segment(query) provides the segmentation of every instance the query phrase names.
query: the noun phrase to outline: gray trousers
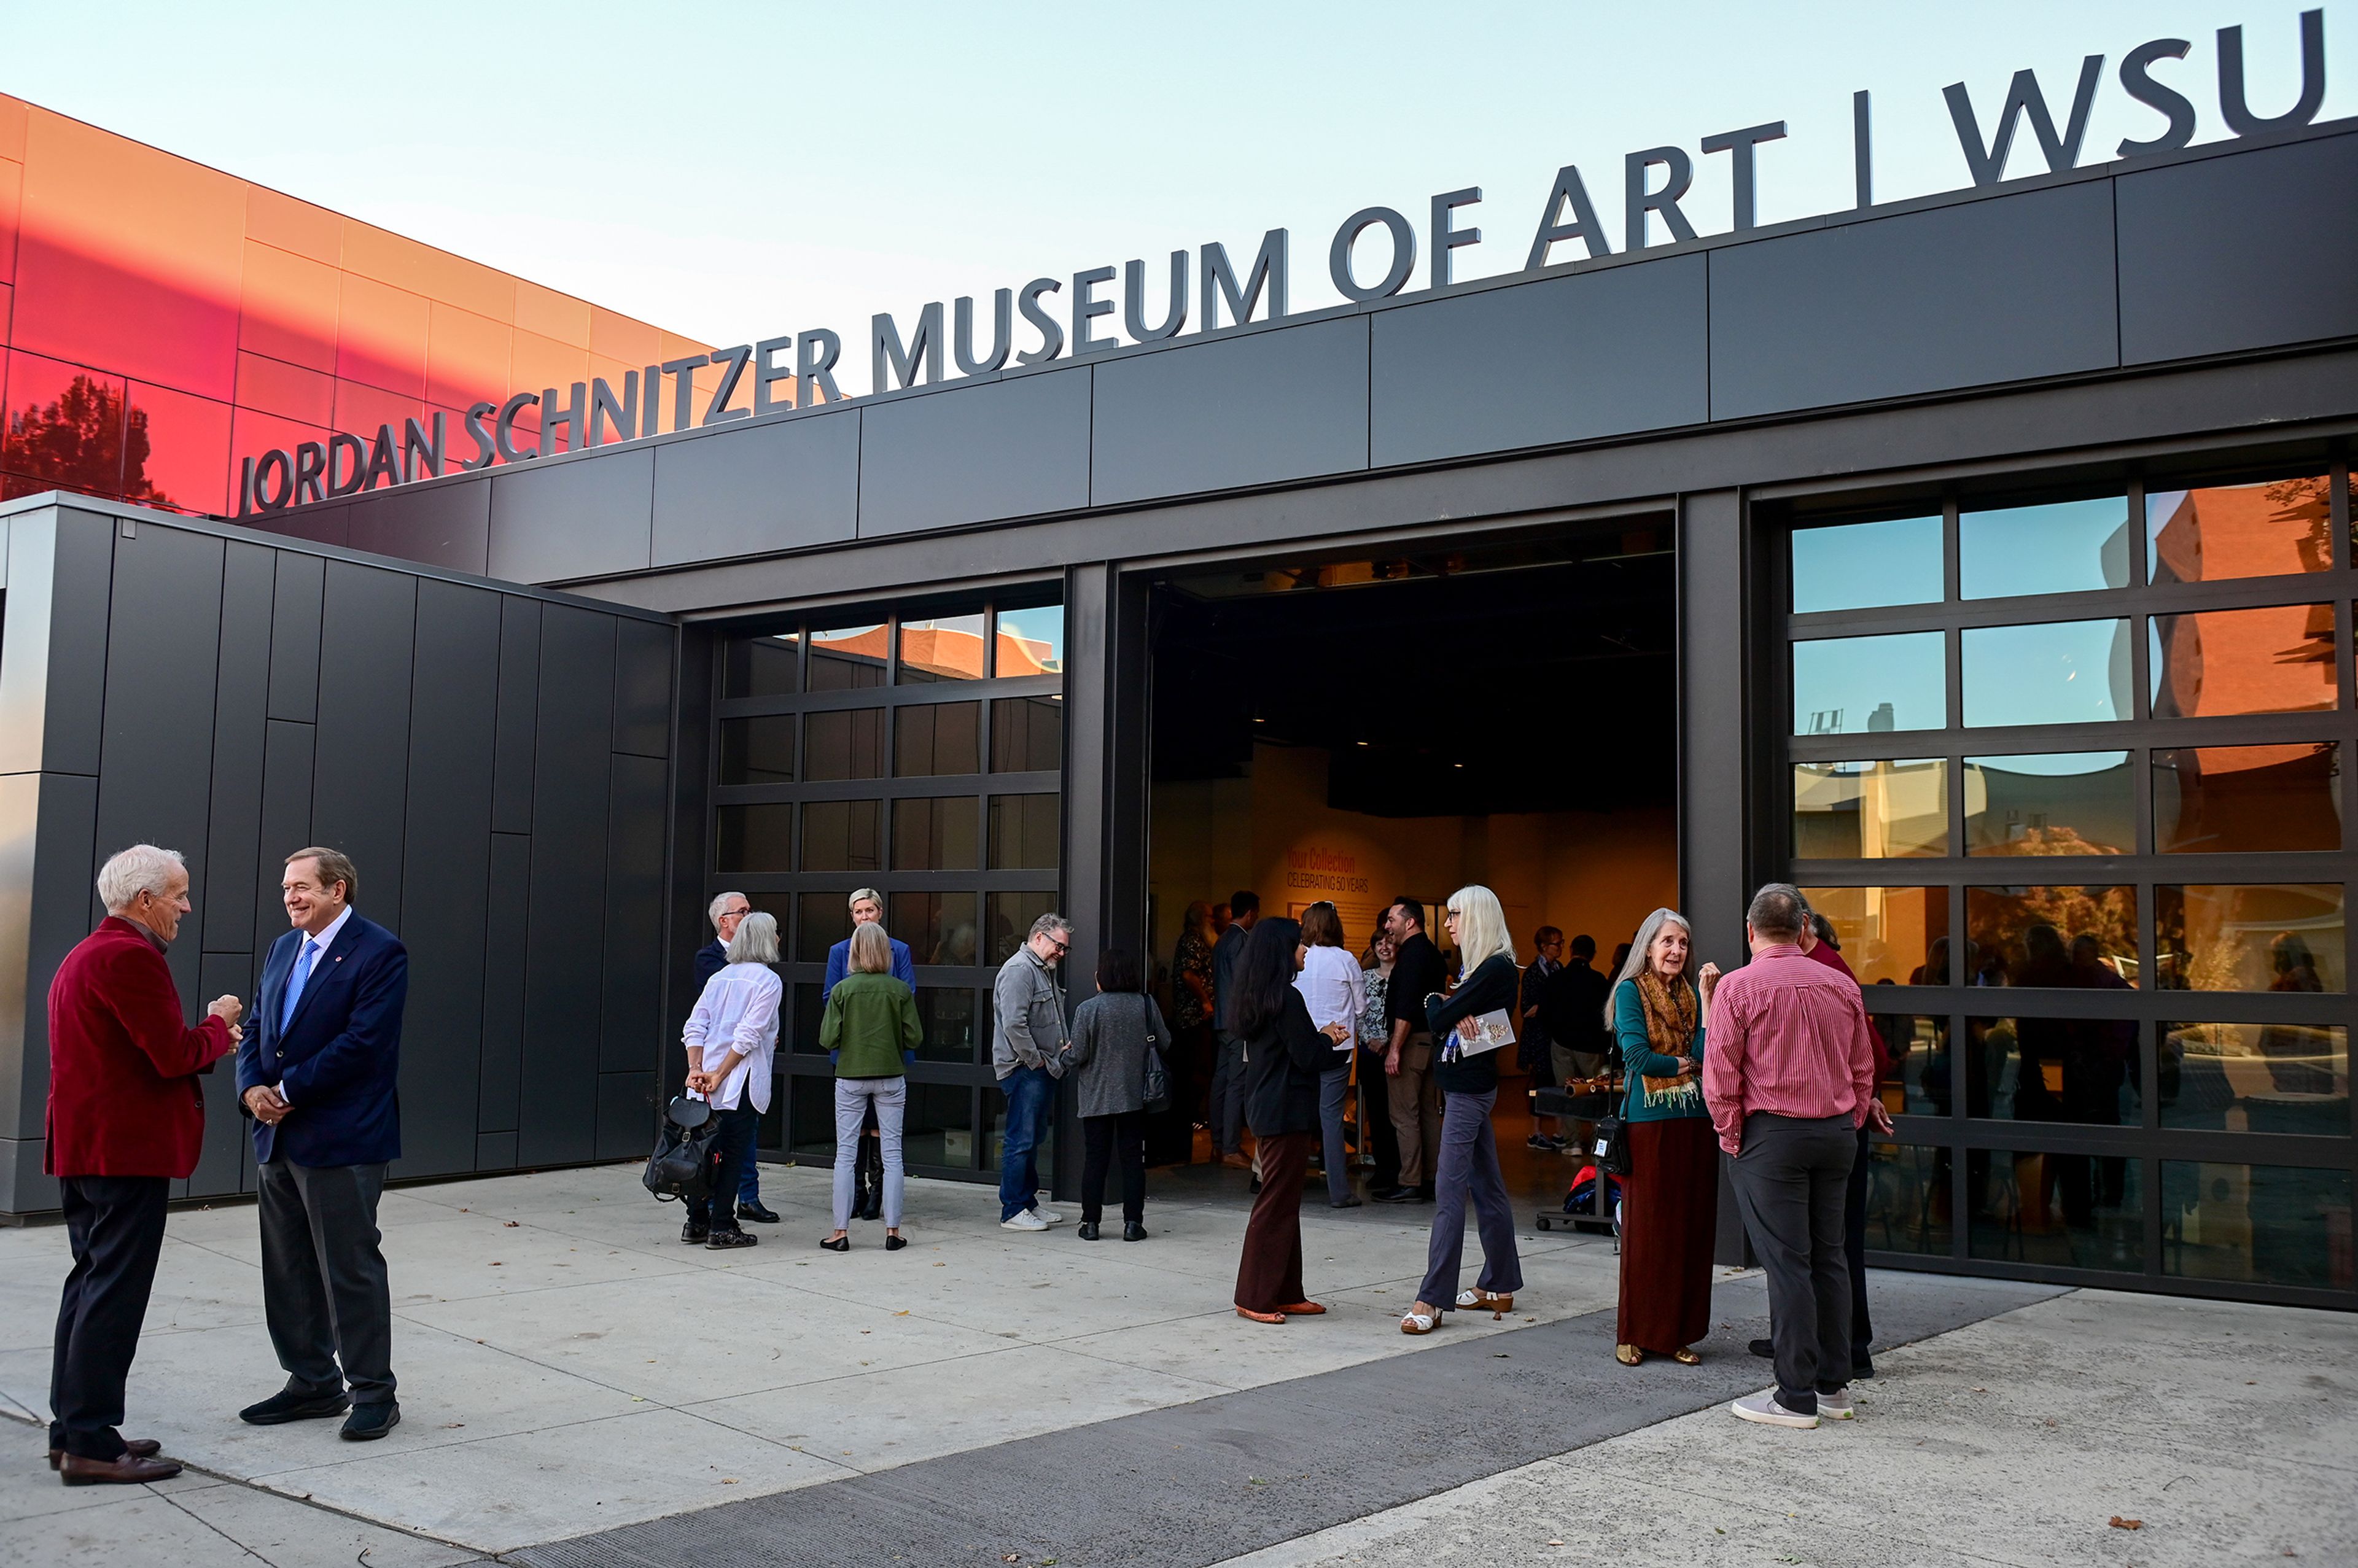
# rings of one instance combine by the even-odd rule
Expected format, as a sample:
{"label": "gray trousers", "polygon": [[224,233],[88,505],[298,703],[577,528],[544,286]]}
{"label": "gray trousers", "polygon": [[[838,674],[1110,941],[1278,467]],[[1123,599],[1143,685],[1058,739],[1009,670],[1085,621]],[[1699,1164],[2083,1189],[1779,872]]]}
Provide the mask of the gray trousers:
{"label": "gray trousers", "polygon": [[1436,1206],[1429,1245],[1427,1274],[1420,1288],[1418,1299],[1435,1308],[1451,1309],[1457,1297],[1465,1238],[1465,1211],[1470,1198],[1484,1257],[1476,1287],[1497,1294],[1510,1295],[1522,1287],[1513,1212],[1504,1184],[1491,1120],[1497,1090],[1446,1094],[1435,1158]]}
{"label": "gray trousers", "polygon": [[1351,1053],[1336,1053],[1340,1065],[1330,1067],[1320,1075],[1320,1115],[1325,1173],[1331,1203],[1339,1203],[1354,1195],[1345,1137],[1345,1109],[1350,1091]]}
{"label": "gray trousers", "polygon": [[1734,1195],[1748,1238],[1767,1277],[1779,1400],[1790,1410],[1813,1414],[1819,1392],[1837,1392],[1851,1378],[1851,1281],[1844,1249],[1846,1188],[1859,1145],[1850,1115],[1807,1120],[1755,1111],[1745,1119],[1740,1150],[1729,1166]]}
{"label": "gray trousers", "polygon": [[276,1159],[256,1166],[265,1317],[269,1336],[291,1387],[322,1393],[349,1386],[355,1405],[378,1404],[395,1400],[396,1383],[390,1366],[391,1324],[388,1275],[376,1217],[387,1166],[308,1167]]}
{"label": "gray trousers", "polygon": [[1223,1033],[1216,1035],[1217,1058],[1211,1087],[1209,1118],[1216,1151],[1222,1155],[1240,1152],[1244,1119],[1246,1087],[1246,1040]]}
{"label": "gray trousers", "polygon": [[857,1157],[869,1104],[872,1099],[877,1118],[882,1169],[882,1215],[888,1228],[900,1226],[903,1210],[904,1173],[903,1138],[907,1093],[907,1078],[838,1078],[835,1082],[836,1154],[832,1195],[834,1227],[846,1230],[855,1204]]}

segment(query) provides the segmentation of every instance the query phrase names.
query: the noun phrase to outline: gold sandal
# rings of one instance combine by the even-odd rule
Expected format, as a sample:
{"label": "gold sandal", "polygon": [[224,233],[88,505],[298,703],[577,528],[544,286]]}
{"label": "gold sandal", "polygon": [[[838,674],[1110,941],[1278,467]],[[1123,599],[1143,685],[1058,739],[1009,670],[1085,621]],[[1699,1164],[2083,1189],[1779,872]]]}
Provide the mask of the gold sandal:
{"label": "gold sandal", "polygon": [[1700,1365],[1703,1359],[1699,1353],[1692,1348],[1682,1348],[1672,1353],[1672,1358],[1682,1365],[1690,1366]]}
{"label": "gold sandal", "polygon": [[1620,1344],[1616,1346],[1615,1357],[1624,1366],[1636,1367],[1643,1360],[1644,1353],[1638,1346],[1628,1344]]}

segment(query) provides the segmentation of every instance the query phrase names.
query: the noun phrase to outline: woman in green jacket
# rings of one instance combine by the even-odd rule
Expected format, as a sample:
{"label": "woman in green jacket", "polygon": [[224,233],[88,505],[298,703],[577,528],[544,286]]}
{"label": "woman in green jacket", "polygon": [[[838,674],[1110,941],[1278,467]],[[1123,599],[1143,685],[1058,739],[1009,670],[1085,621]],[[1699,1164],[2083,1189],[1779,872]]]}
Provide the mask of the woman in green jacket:
{"label": "woman in green jacket", "polygon": [[1704,1001],[1696,988],[1689,925],[1676,911],[1658,909],[1640,925],[1608,1004],[1606,1022],[1612,1026],[1628,1080],[1622,1117],[1632,1168],[1624,1186],[1617,1359],[1634,1367],[1650,1351],[1693,1366],[1702,1358],[1691,1346],[1709,1334],[1712,1251],[1715,1230],[1719,1150],[1700,1086],[1704,1048]]}
{"label": "woman in green jacket", "polygon": [[849,972],[829,991],[818,1039],[835,1065],[837,1150],[833,1185],[834,1232],[819,1245],[837,1253],[849,1250],[848,1225],[854,1206],[859,1147],[868,1110],[873,1103],[883,1168],[883,1212],[888,1252],[907,1245],[900,1234],[903,1193],[903,1127],[908,1092],[903,1070],[924,1033],[911,988],[892,974],[892,944],[882,924],[869,923],[854,926],[849,952]]}

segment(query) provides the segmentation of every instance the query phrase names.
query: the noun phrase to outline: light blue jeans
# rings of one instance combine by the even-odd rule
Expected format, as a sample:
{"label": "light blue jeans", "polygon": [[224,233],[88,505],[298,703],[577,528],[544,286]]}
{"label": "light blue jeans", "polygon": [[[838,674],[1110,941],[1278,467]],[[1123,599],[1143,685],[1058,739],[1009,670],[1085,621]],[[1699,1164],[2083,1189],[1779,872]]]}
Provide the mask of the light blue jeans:
{"label": "light blue jeans", "polygon": [[837,1146],[832,1191],[834,1228],[847,1230],[855,1205],[857,1156],[869,1103],[872,1098],[877,1117],[882,1168],[882,1219],[888,1227],[897,1227],[902,1222],[904,1180],[903,1133],[908,1081],[903,1076],[886,1078],[838,1078],[835,1082]]}

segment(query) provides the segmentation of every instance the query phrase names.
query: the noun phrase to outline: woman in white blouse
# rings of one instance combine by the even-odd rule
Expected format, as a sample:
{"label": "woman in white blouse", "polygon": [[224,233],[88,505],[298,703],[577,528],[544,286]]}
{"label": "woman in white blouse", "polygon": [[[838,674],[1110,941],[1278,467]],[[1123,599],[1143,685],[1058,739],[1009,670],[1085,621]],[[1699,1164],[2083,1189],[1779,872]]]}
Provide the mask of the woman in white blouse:
{"label": "woman in white blouse", "polygon": [[708,1189],[721,1200],[699,1199],[688,1205],[682,1240],[719,1249],[753,1246],[759,1239],[738,1225],[734,1203],[744,1162],[752,1159],[760,1118],[769,1108],[783,986],[771,967],[780,957],[775,916],[757,911],[743,917],[726,949],[727,965],[708,979],[684,1028],[687,1093],[710,1102],[719,1129],[716,1145],[717,1162]]}
{"label": "woman in white blouse", "polygon": [[1301,967],[1293,983],[1305,1000],[1312,1022],[1336,1044],[1333,1058],[1320,1076],[1320,1111],[1325,1171],[1331,1207],[1345,1208],[1361,1206],[1351,1183],[1344,1134],[1344,1110],[1349,1089],[1353,1049],[1364,1000],[1360,965],[1344,947],[1342,925],[1334,903],[1322,901],[1310,905],[1302,917]]}

